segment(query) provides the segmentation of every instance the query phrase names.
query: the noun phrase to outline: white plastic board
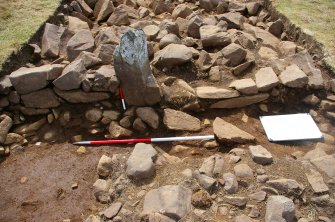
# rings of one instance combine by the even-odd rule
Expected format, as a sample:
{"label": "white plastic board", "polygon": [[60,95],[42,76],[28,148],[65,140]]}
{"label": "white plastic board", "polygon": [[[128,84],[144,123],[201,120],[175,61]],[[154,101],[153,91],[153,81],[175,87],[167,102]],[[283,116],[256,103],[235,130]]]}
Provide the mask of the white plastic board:
{"label": "white plastic board", "polygon": [[260,116],[260,119],[269,141],[289,141],[300,140],[317,139],[321,139],[323,136],[318,127],[312,118],[307,112],[302,114],[277,115],[271,116]]}

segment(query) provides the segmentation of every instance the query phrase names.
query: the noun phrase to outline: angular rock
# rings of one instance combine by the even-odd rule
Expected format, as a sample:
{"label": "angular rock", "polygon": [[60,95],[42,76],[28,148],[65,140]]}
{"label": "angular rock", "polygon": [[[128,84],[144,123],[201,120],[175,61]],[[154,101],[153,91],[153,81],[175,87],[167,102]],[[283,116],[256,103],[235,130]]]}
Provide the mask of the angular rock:
{"label": "angular rock", "polygon": [[191,9],[185,4],[178,4],[174,9],[172,13],[172,17],[176,19],[178,17],[185,18],[189,16],[189,15],[193,13],[192,9]]}
{"label": "angular rock", "polygon": [[174,6],[172,2],[173,1],[168,0],[164,1],[166,0],[158,0],[151,3],[153,4],[151,6],[155,15],[158,15],[163,13],[166,12],[172,13]]}
{"label": "angular rock", "polygon": [[248,33],[233,29],[232,30],[228,30],[231,36],[233,42],[240,45],[245,48],[249,49],[253,49],[255,48],[257,44],[257,40],[255,37]]}
{"label": "angular rock", "polygon": [[160,28],[158,26],[154,25],[148,25],[143,28],[143,30],[146,36],[148,41],[152,41],[155,40],[160,30]]}
{"label": "angular rock", "polygon": [[116,75],[121,82],[127,82],[123,86],[123,91],[126,102],[130,105],[135,105],[139,106],[152,105],[160,102],[161,98],[160,90],[155,78],[152,74],[150,69],[146,39],[143,31],[139,30],[129,31],[122,36],[120,44],[114,51],[114,62]]}
{"label": "angular rock", "polygon": [[249,146],[249,150],[251,154],[253,161],[259,164],[265,165],[267,164],[271,164],[273,162],[273,158],[270,152],[266,151],[268,150],[266,149],[260,145],[255,145],[257,146]]}
{"label": "angular rock", "polygon": [[223,20],[227,22],[228,24],[228,29],[242,29],[243,24],[244,20],[244,18],[240,13],[236,12],[231,12],[227,13],[220,15],[219,20]]}
{"label": "angular rock", "polygon": [[311,171],[310,173],[306,173],[306,176],[308,181],[312,187],[312,188],[315,193],[319,193],[328,192],[329,190],[328,186],[325,184],[322,176],[318,171],[311,169]]}
{"label": "angular rock", "polygon": [[127,11],[125,9],[118,7],[117,7],[109,18],[107,22],[108,25],[110,26],[117,25],[115,26],[129,25],[130,23]]}
{"label": "angular rock", "polygon": [[292,200],[284,196],[270,196],[268,199],[266,207],[265,222],[275,222],[273,221],[279,222],[283,222],[294,221],[295,219],[295,208],[294,204]]}
{"label": "angular rock", "polygon": [[211,156],[205,159],[204,160],[200,168],[199,167],[199,172],[203,174],[207,174],[206,175],[211,177],[213,176],[213,172],[215,161],[215,156]]}
{"label": "angular rock", "polygon": [[114,56],[113,56],[116,46],[115,44],[105,44],[101,43],[96,49],[95,51],[94,49],[94,54],[100,59],[101,59],[103,64],[108,65],[114,64]]}
{"label": "angular rock", "polygon": [[126,170],[127,176],[133,179],[138,180],[152,177],[155,173],[155,169],[153,161],[157,158],[157,151],[149,144],[139,143],[135,145],[135,147],[127,161],[127,168]]}
{"label": "angular rock", "polygon": [[11,83],[15,89],[19,94],[25,94],[36,91],[43,88],[48,85],[49,81],[49,80],[53,80],[60,76],[64,67],[63,65],[55,64],[53,65],[46,65],[34,68],[21,68],[11,73],[9,76]]}
{"label": "angular rock", "polygon": [[280,40],[269,32],[265,30],[255,26],[253,26],[249,24],[244,23],[244,27],[247,31],[248,32],[254,35],[256,38],[257,39],[261,40],[262,44],[262,45],[276,49],[278,45],[280,42]]}
{"label": "angular rock", "polygon": [[254,200],[259,203],[260,202],[264,201],[266,197],[266,192],[264,191],[258,191],[260,192],[253,193],[249,195],[249,198],[253,200]]}
{"label": "angular rock", "polygon": [[246,4],[246,7],[249,15],[253,16],[257,14],[258,10],[260,7],[260,3],[258,2],[250,2]]}
{"label": "angular rock", "polygon": [[119,81],[116,77],[114,69],[114,67],[109,65],[104,65],[106,66],[101,66],[95,73],[91,83],[91,90],[94,91],[108,91],[114,93],[116,92],[119,86]]}
{"label": "angular rock", "polygon": [[63,74],[53,81],[53,83],[58,89],[63,90],[69,90],[76,89],[80,88],[82,82],[85,77],[86,68],[81,60],[75,60],[67,66],[65,68],[62,73]]}
{"label": "angular rock", "polygon": [[294,64],[287,67],[286,68],[279,76],[279,78],[283,84],[289,87],[296,88],[301,88],[305,86],[308,83],[308,79],[307,75],[296,65]]}
{"label": "angular rock", "polygon": [[201,8],[203,8],[206,12],[210,12],[214,10],[215,6],[215,1],[209,0],[199,0],[199,4]]}
{"label": "angular rock", "polygon": [[159,124],[159,117],[155,110],[153,108],[149,107],[139,107],[141,108],[137,108],[136,111],[137,116],[151,127],[151,128],[156,129],[158,128]]}
{"label": "angular rock", "polygon": [[180,39],[177,35],[173,34],[169,34],[165,35],[160,41],[159,44],[159,48],[162,49],[170,44],[180,44],[182,43]]}
{"label": "angular rock", "polygon": [[98,201],[102,202],[104,202],[100,200],[102,200],[104,196],[107,196],[108,194],[109,187],[110,185],[107,180],[102,179],[97,179],[93,185],[93,189],[94,195]]}
{"label": "angular rock", "polygon": [[212,203],[212,201],[209,193],[203,190],[200,190],[196,192],[192,195],[192,201],[191,199],[192,204],[196,207],[201,208],[209,207]]}
{"label": "angular rock", "polygon": [[194,16],[188,21],[187,32],[188,36],[199,39],[200,38],[200,34],[199,30],[201,26],[205,24],[202,19],[198,16]]}
{"label": "angular rock", "polygon": [[279,80],[277,76],[271,67],[265,67],[267,68],[262,68],[258,70],[258,71],[255,75],[256,83],[258,90],[261,92],[269,91],[271,89],[275,87],[279,84]]}
{"label": "angular rock", "polygon": [[94,9],[93,14],[96,19],[97,22],[103,21],[103,20],[107,19],[107,18],[114,10],[113,2],[110,0],[98,0],[96,4],[95,5]]}
{"label": "angular rock", "polygon": [[226,46],[231,43],[231,40],[228,34],[227,33],[222,31],[222,29],[217,26],[211,25],[203,25],[205,26],[201,26],[199,30],[200,36],[202,43],[203,47],[222,47]]}
{"label": "angular rock", "polygon": [[280,37],[282,33],[284,28],[284,24],[283,24],[282,20],[279,19],[277,20],[274,22],[273,21],[269,27],[269,32],[278,37]]}
{"label": "angular rock", "polygon": [[92,108],[85,111],[85,118],[91,122],[95,123],[101,120],[102,116],[102,110],[98,108]]}
{"label": "angular rock", "polygon": [[303,158],[307,160],[312,160],[320,157],[327,156],[327,153],[321,148],[316,147],[315,149],[309,151],[305,154]]}
{"label": "angular rock", "polygon": [[311,162],[317,167],[324,172],[331,178],[335,180],[335,168],[333,167],[328,167],[330,166],[334,166],[335,162],[335,158],[334,157],[330,155],[326,155],[318,158],[312,159]]}
{"label": "angular rock", "polygon": [[195,172],[194,170],[193,177],[197,180],[200,185],[201,186],[208,191],[212,192],[213,191],[216,189],[217,185],[217,181],[213,178],[204,174],[201,174],[197,169]]}
{"label": "angular rock", "polygon": [[94,39],[90,31],[88,30],[80,30],[69,40],[66,46],[66,50],[68,59],[71,61],[72,61],[83,51],[85,51],[92,52],[94,47]]}
{"label": "angular rock", "polygon": [[269,94],[265,93],[261,94],[259,94],[251,96],[247,96],[229,99],[223,100],[218,102],[211,105],[210,108],[214,108],[218,109],[225,108],[231,109],[232,108],[238,108],[248,106],[257,103],[261,102],[269,98]]}
{"label": "angular rock", "polygon": [[118,138],[129,137],[132,135],[132,131],[131,131],[120,126],[117,122],[113,121],[112,121],[109,126],[108,130],[111,136],[111,138],[116,139]]}
{"label": "angular rock", "polygon": [[186,188],[182,187],[178,185],[167,185],[156,189],[150,190],[146,195],[144,199],[143,210],[143,214],[149,214],[155,212],[159,212],[167,216],[176,220],[179,220],[185,216],[191,209],[191,203],[192,191]]}
{"label": "angular rock", "polygon": [[6,140],[8,133],[11,128],[13,124],[13,123],[12,119],[8,116],[4,114],[0,116],[0,144],[3,144]]}
{"label": "angular rock", "polygon": [[53,24],[47,23],[46,22],[44,29],[41,45],[41,56],[44,57],[48,57],[52,58],[57,57],[59,56],[61,39],[61,36],[65,30],[63,27],[60,27]]}
{"label": "angular rock", "polygon": [[266,184],[276,189],[276,190],[284,192],[284,193],[298,195],[302,194],[303,190],[304,190],[304,186],[300,184],[296,181],[292,179],[288,179],[284,178],[282,179],[270,180],[266,182]]}
{"label": "angular rock", "polygon": [[150,12],[147,8],[140,6],[138,10],[139,18],[143,18],[149,15],[150,13]]}
{"label": "angular rock", "polygon": [[232,66],[236,66],[240,64],[245,58],[247,54],[246,50],[245,50],[240,46],[234,43],[231,43],[231,44],[227,46],[221,50],[222,55],[229,60],[229,64]]}
{"label": "angular rock", "polygon": [[209,86],[204,86],[202,87],[197,87],[196,90],[197,96],[202,99],[222,99],[238,97],[239,95],[238,91],[221,88],[220,88]]}
{"label": "angular rock", "polygon": [[256,94],[258,91],[258,89],[255,82],[250,78],[246,78],[248,79],[242,79],[233,81],[229,86],[229,87],[234,88],[239,91],[243,94],[249,95],[252,94]]}
{"label": "angular rock", "polygon": [[68,30],[74,33],[76,33],[80,31],[81,30],[90,30],[89,25],[87,23],[76,17],[70,16],[68,16]]}
{"label": "angular rock", "polygon": [[82,52],[81,52],[77,58],[78,60],[82,60],[83,63],[86,69],[88,69],[94,66],[99,65],[103,62],[102,61],[101,59],[96,57],[93,53],[84,51]]}
{"label": "angular rock", "polygon": [[234,167],[234,172],[237,178],[243,178],[241,179],[248,178],[253,178],[253,170],[246,164],[239,164],[235,166]]}
{"label": "angular rock", "polygon": [[166,19],[162,21],[161,21],[159,25],[159,29],[162,31],[166,31],[169,34],[174,34],[178,36],[179,36],[179,27],[178,23],[175,22],[167,19]]}
{"label": "angular rock", "polygon": [[274,60],[278,59],[278,53],[272,49],[268,47],[263,46],[259,49],[258,53],[260,57],[264,60]]}
{"label": "angular rock", "polygon": [[113,167],[112,158],[109,157],[103,154],[98,163],[97,169],[97,173],[101,176],[106,177],[112,172]]}
{"label": "angular rock", "polygon": [[62,98],[68,102],[73,103],[91,103],[100,101],[108,99],[111,95],[109,93],[103,92],[85,92],[81,90],[62,91],[58,89],[55,87],[53,90],[58,96]]}
{"label": "angular rock", "polygon": [[192,50],[187,47],[183,45],[177,44],[170,44],[161,50],[156,53],[153,62],[154,65],[160,67],[174,66],[181,65],[188,62],[192,59]]}
{"label": "angular rock", "polygon": [[231,124],[227,122],[222,119],[217,117],[214,121],[213,123],[213,127],[214,133],[218,141],[222,143],[246,143],[253,142],[255,141],[255,137],[246,132]]}
{"label": "angular rock", "polygon": [[224,188],[227,192],[227,193],[232,194],[237,192],[238,190],[238,184],[237,179],[235,175],[231,173],[224,173],[223,176],[223,180],[225,181]]}
{"label": "angular rock", "polygon": [[198,131],[201,129],[200,120],[186,113],[179,111],[171,109],[164,109],[164,116],[163,121],[166,126],[169,130],[177,130],[194,131]]}
{"label": "angular rock", "polygon": [[247,201],[248,200],[244,197],[236,196],[225,196],[225,202],[227,202],[229,204],[239,207],[244,207],[246,205]]}
{"label": "angular rock", "polygon": [[164,96],[164,100],[168,103],[175,107],[176,107],[187,110],[196,110],[200,108],[200,106],[198,102],[195,90],[184,81],[185,80],[179,79],[167,79],[162,85],[162,91]]}
{"label": "angular rock", "polygon": [[117,215],[120,210],[122,206],[122,203],[118,202],[114,202],[116,203],[112,203],[108,208],[103,211],[103,214],[106,218],[111,219]]}
{"label": "angular rock", "polygon": [[206,71],[212,67],[214,65],[216,58],[213,58],[212,54],[207,53],[205,50],[201,50],[198,60],[197,59],[196,63],[202,71]]}
{"label": "angular rock", "polygon": [[29,108],[40,108],[42,109],[47,108],[51,108],[58,107],[60,104],[58,97],[55,94],[52,89],[48,88],[45,89],[27,94],[21,96],[21,98],[25,106]]}
{"label": "angular rock", "polygon": [[297,45],[293,42],[289,41],[282,41],[282,43],[281,41],[279,45],[279,49],[281,53],[281,54],[285,56],[294,55],[296,52]]}

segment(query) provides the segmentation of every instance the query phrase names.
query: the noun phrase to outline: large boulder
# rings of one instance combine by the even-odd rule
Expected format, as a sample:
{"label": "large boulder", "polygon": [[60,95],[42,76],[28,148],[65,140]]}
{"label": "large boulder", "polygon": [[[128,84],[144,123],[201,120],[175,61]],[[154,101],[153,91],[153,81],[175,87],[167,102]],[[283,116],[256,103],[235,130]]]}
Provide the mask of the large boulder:
{"label": "large boulder", "polygon": [[25,94],[36,91],[43,88],[48,85],[50,80],[53,80],[60,76],[63,70],[64,66],[59,64],[55,64],[53,65],[45,65],[40,67],[30,68],[21,68],[13,72],[9,75],[9,78],[12,84],[16,91],[20,94]]}
{"label": "large boulder", "polygon": [[255,141],[255,137],[248,133],[229,123],[220,118],[217,117],[214,121],[213,123],[213,127],[214,133],[218,141],[224,143],[231,143],[229,144],[236,143],[246,143],[253,142]]}
{"label": "large boulder", "polygon": [[167,185],[156,189],[150,190],[146,195],[144,199],[143,210],[143,214],[148,214],[158,212],[176,220],[179,220],[185,216],[191,209],[191,205],[192,191],[179,185]]}
{"label": "large boulder", "polygon": [[143,179],[149,178],[153,176],[155,172],[155,169],[153,161],[157,158],[157,151],[149,144],[139,143],[135,145],[135,147],[127,161],[127,167],[126,172],[128,177],[138,180]]}
{"label": "large boulder", "polygon": [[156,53],[154,58],[153,63],[155,66],[160,67],[174,66],[181,65],[188,62],[192,59],[192,50],[184,45],[176,44],[170,44],[164,48]]}
{"label": "large boulder", "polygon": [[125,99],[128,104],[140,106],[152,105],[160,102],[161,98],[160,89],[155,78],[152,74],[149,63],[147,44],[145,35],[142,30],[127,31],[122,37],[120,44],[116,48],[114,52],[114,62],[116,74],[121,83]]}
{"label": "large boulder", "polygon": [[42,108],[40,109],[47,108],[51,108],[58,107],[60,104],[58,97],[55,94],[52,89],[48,88],[45,89],[27,94],[21,96],[21,98],[25,106],[31,108]]}
{"label": "large boulder", "polygon": [[62,73],[63,74],[53,81],[53,83],[58,89],[63,90],[69,90],[76,89],[80,88],[81,84],[85,77],[86,71],[86,69],[82,61],[83,60],[75,60],[67,66],[65,68]]}
{"label": "large boulder", "polygon": [[92,52],[94,48],[94,39],[90,31],[85,29],[78,31],[68,42],[66,48],[67,56],[70,61],[72,61],[83,51],[85,51]]}
{"label": "large boulder", "polygon": [[171,130],[176,130],[195,131],[199,131],[201,128],[200,120],[199,119],[188,114],[183,112],[171,109],[164,109],[164,116],[163,121],[167,128]]}
{"label": "large boulder", "polygon": [[280,195],[276,196],[270,196],[268,199],[266,207],[265,222],[275,222],[273,221],[280,222],[291,222],[295,221],[295,208],[294,204],[292,200],[284,196],[278,196]]}

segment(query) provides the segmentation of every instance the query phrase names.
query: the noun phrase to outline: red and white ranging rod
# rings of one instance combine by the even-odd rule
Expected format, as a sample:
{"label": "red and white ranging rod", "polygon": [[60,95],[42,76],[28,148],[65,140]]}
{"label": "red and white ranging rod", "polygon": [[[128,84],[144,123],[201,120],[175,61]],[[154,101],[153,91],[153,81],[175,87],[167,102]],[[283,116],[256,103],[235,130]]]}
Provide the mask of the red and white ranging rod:
{"label": "red and white ranging rod", "polygon": [[75,145],[102,145],[119,144],[138,143],[146,143],[165,142],[183,141],[194,140],[211,140],[215,139],[215,135],[206,135],[204,136],[194,136],[176,137],[172,137],[152,138],[141,138],[131,139],[111,140],[103,140],[87,141],[83,141],[72,143]]}
{"label": "red and white ranging rod", "polygon": [[126,110],[126,106],[124,97],[123,92],[121,86],[119,89],[119,93],[121,98],[122,104],[123,109]]}

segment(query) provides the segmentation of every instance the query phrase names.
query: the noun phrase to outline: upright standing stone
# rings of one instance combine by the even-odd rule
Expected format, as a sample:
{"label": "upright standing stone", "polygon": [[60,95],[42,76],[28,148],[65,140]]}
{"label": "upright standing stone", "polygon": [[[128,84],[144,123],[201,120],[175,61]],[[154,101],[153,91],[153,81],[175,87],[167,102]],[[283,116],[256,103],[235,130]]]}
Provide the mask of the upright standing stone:
{"label": "upright standing stone", "polygon": [[114,60],[115,72],[121,83],[126,102],[130,105],[142,106],[151,105],[160,102],[161,98],[160,90],[155,78],[152,74],[150,69],[147,46],[146,37],[142,30],[131,30],[124,34],[121,39],[120,44],[116,48],[114,52]]}

